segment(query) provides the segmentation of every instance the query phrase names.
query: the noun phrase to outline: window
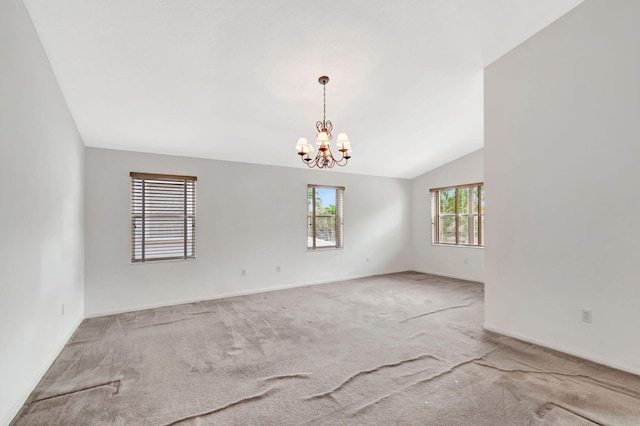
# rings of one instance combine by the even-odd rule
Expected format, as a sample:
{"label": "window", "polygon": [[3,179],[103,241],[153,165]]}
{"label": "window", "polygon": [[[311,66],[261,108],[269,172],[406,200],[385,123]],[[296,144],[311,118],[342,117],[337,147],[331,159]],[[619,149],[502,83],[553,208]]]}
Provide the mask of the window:
{"label": "window", "polygon": [[131,262],[140,262],[161,260],[194,258],[196,246],[195,209],[195,187],[197,177],[153,174],[130,172],[132,188],[131,244]]}
{"label": "window", "polygon": [[484,192],[483,183],[474,183],[476,184],[463,185],[445,188],[439,188],[431,189],[432,244],[442,244],[484,247]]}
{"label": "window", "polygon": [[343,248],[343,187],[328,187],[313,185],[308,185],[308,249],[335,248]]}

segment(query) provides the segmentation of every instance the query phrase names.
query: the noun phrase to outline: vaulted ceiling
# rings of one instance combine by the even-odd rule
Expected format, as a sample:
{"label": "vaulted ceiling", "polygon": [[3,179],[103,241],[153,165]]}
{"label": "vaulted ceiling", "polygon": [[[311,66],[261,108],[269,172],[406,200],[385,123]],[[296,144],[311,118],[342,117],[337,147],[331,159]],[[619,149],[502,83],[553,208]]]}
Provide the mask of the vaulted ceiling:
{"label": "vaulted ceiling", "polygon": [[322,87],[316,79],[325,74],[331,79],[327,86],[327,118],[333,122],[336,132],[348,132],[354,152],[348,167],[339,171],[406,178],[414,177],[483,146],[483,68],[582,2],[578,0],[310,0],[24,0],[86,146],[169,154],[304,168],[294,148],[299,136],[315,140],[315,122],[322,119]]}

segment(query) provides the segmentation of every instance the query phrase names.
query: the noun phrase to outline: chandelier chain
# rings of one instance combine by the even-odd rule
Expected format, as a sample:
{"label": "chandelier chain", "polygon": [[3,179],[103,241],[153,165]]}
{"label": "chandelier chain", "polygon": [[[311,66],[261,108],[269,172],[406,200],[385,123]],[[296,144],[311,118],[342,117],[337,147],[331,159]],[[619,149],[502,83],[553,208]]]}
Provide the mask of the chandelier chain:
{"label": "chandelier chain", "polygon": [[323,86],[323,126],[325,122],[326,124],[326,83],[324,83]]}

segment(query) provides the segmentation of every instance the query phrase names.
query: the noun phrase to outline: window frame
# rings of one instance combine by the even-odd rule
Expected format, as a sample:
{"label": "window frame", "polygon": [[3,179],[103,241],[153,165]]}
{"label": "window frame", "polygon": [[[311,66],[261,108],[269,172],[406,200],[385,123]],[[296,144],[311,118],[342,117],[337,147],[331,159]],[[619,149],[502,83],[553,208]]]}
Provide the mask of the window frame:
{"label": "window frame", "polygon": [[[484,236],[483,227],[485,218],[484,215],[484,181],[475,183],[435,188],[429,190],[431,197],[431,245],[437,245],[459,247],[465,247],[484,248]],[[455,243],[440,241],[440,230],[441,218],[444,216],[454,216],[455,224]],[[473,197],[468,196],[469,204],[468,213],[460,212],[459,193],[460,189],[467,189],[470,195],[474,189],[478,189],[478,199],[477,214],[473,210]],[[455,213],[448,213],[443,215],[440,210],[440,192],[446,192],[455,190]],[[467,218],[467,241],[473,241],[473,243],[460,243],[461,215]],[[477,215],[478,220],[477,229],[477,241],[475,241],[474,234],[475,226],[468,226],[474,224],[474,220]]]}
{"label": "window frame", "polygon": [[[311,238],[307,227],[307,250],[310,251],[340,249],[344,248],[344,195],[345,187],[339,186],[308,184],[307,187],[307,226],[312,228]],[[320,216],[316,214],[316,198],[315,193],[316,189],[327,189],[336,191],[335,228],[335,245],[328,245],[317,246],[317,218]],[[313,190],[311,198],[312,207],[310,212],[309,205],[310,203],[309,190]]]}
{"label": "window frame", "polygon": [[[142,263],[160,261],[195,259],[196,255],[196,185],[197,177],[193,176],[175,175],[150,173],[130,172],[131,190],[131,263]],[[148,257],[153,253],[148,253],[150,248],[146,241],[153,229],[147,230],[147,226],[154,225],[158,228],[154,231],[159,231],[167,223],[162,223],[166,216],[175,216],[182,220],[183,224],[181,240],[183,249],[181,255],[172,254],[165,256],[158,256]],[[163,215],[163,219],[149,217],[150,212],[147,208],[147,203],[152,195],[147,194],[148,186],[155,183],[156,187],[151,189],[157,191],[165,184],[181,184],[183,189],[172,190],[168,191],[168,196],[160,199],[168,202],[160,207],[168,208],[173,206],[169,203],[173,201],[174,213],[180,210],[175,210],[176,200],[184,206],[181,214],[172,213]],[[155,250],[163,248],[175,251],[175,243],[171,244],[167,242],[166,245],[157,244]],[[138,239],[136,221],[141,223],[141,229]],[[169,229],[175,230],[180,228],[170,226]],[[187,227],[191,224],[190,233]],[[154,181],[154,183],[147,183],[147,181]],[[160,191],[167,191],[166,187]]]}

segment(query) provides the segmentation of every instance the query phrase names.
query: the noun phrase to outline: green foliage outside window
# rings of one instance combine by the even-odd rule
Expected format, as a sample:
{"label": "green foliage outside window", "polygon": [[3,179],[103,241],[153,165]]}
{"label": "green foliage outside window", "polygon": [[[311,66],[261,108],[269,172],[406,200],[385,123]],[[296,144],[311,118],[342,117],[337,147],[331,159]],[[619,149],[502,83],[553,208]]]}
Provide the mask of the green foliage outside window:
{"label": "green foliage outside window", "polygon": [[308,188],[308,248],[312,249],[333,247],[338,248],[342,247],[342,208],[341,208],[343,188],[310,186]]}
{"label": "green foliage outside window", "polygon": [[467,245],[480,246],[484,245],[483,229],[484,225],[484,194],[483,183],[431,190],[432,196],[432,244]]}

